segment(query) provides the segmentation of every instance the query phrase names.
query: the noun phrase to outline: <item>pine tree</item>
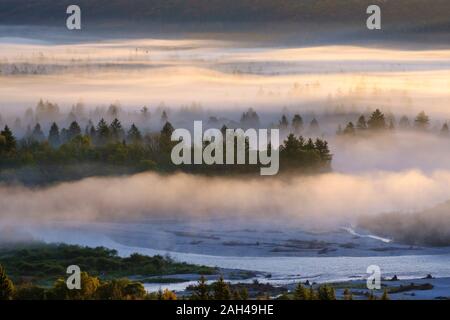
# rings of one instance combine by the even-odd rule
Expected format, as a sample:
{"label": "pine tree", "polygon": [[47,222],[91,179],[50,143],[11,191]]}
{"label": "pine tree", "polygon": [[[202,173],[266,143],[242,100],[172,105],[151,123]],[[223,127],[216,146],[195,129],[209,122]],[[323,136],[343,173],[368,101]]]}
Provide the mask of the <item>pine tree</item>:
{"label": "pine tree", "polygon": [[384,114],[378,109],[376,109],[372,114],[369,120],[368,121],[368,128],[374,130],[378,130],[385,129],[386,127],[386,122]]}
{"label": "pine tree", "polygon": [[4,137],[5,140],[4,149],[7,153],[16,149],[16,140],[12,132],[7,125],[4,128],[4,130],[0,132],[0,135]]}
{"label": "pine tree", "polygon": [[34,128],[31,135],[33,141],[41,142],[45,140],[45,136],[43,132],[39,123],[37,123]]}
{"label": "pine tree", "polygon": [[333,288],[328,285],[321,285],[318,289],[318,296],[319,300],[336,300],[335,292],[334,288]]}
{"label": "pine tree", "polygon": [[343,132],[343,134],[348,135],[354,135],[355,133],[355,128],[353,123],[351,122],[349,122],[345,128]]}
{"label": "pine tree", "polygon": [[320,127],[318,122],[316,118],[313,118],[311,122],[310,121],[310,125],[309,128],[311,132],[316,133],[320,130]]}
{"label": "pine tree", "polygon": [[166,122],[161,131],[161,135],[169,138],[169,140],[171,136],[174,130],[174,129],[170,122]]}
{"label": "pine tree", "polygon": [[89,118],[88,123],[85,128],[84,133],[85,136],[90,136],[91,130],[94,126],[92,121]]}
{"label": "pine tree", "polygon": [[365,130],[369,127],[367,127],[367,123],[365,118],[364,115],[361,115],[358,119],[356,127],[359,130]]}
{"label": "pine tree", "polygon": [[316,147],[312,139],[310,138],[309,138],[306,143],[305,145],[305,149],[310,150],[315,150],[316,148]]}
{"label": "pine tree", "polygon": [[249,108],[247,111],[242,114],[240,121],[241,125],[244,127],[256,128],[259,127],[260,123],[258,114],[255,112],[253,108]]}
{"label": "pine tree", "polygon": [[121,123],[116,117],[112,122],[110,126],[110,134],[111,138],[114,142],[118,142],[122,140],[123,140],[125,134]]}
{"label": "pine tree", "polygon": [[428,128],[429,124],[429,117],[424,113],[426,112],[422,111],[416,117],[414,121],[415,123],[415,127],[420,130],[425,130]]}
{"label": "pine tree", "polygon": [[104,119],[102,118],[99,122],[97,126],[96,133],[96,137],[97,141],[100,145],[105,144],[109,141],[110,137],[110,131],[108,126]]}
{"label": "pine tree", "polygon": [[59,129],[56,123],[53,123],[51,126],[49,133],[49,137],[48,140],[50,144],[52,147],[56,147],[60,145],[60,136]]}
{"label": "pine tree", "polygon": [[294,299],[297,300],[309,300],[309,293],[307,289],[300,283],[296,286],[296,288],[294,292]]}
{"label": "pine tree", "polygon": [[332,160],[332,156],[328,147],[328,142],[324,140],[320,139],[316,139],[315,144],[314,142],[314,147],[318,152],[322,161],[329,162]]}
{"label": "pine tree", "polygon": [[210,293],[210,291],[208,285],[207,285],[205,277],[202,275],[199,280],[197,286],[196,285],[193,294],[191,298],[194,300],[208,300],[211,298]]}
{"label": "pine tree", "polygon": [[218,281],[216,281],[213,285],[213,295],[215,300],[230,300],[231,296],[230,289],[228,285],[224,280],[223,276],[221,276]]}
{"label": "pine tree", "polygon": [[302,117],[299,114],[295,114],[292,120],[292,126],[296,134],[300,134],[303,128],[303,121]]}
{"label": "pine tree", "polygon": [[132,143],[138,143],[142,141],[142,136],[139,130],[134,123],[133,123],[130,128],[127,135],[127,140]]}
{"label": "pine tree", "polygon": [[0,300],[10,300],[13,298],[14,292],[15,291],[14,286],[11,280],[7,277],[6,272],[2,265],[0,265]]}
{"label": "pine tree", "polygon": [[81,135],[81,129],[79,125],[76,121],[73,121],[70,125],[68,131],[68,139],[71,140],[75,138],[76,137]]}
{"label": "pine tree", "polygon": [[287,129],[289,125],[287,118],[285,115],[282,115],[282,117],[280,121],[279,126],[280,130],[287,130]]}

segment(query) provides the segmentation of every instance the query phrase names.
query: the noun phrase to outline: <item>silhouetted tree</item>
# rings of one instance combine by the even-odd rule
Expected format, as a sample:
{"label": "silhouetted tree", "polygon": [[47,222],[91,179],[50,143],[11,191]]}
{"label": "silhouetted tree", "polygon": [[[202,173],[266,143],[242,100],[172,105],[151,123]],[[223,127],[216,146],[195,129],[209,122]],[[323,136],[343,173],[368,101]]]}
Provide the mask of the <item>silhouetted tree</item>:
{"label": "silhouetted tree", "polygon": [[361,115],[358,119],[356,127],[359,130],[366,130],[368,128],[366,120],[364,115]]}
{"label": "silhouetted tree", "polygon": [[316,118],[315,119],[314,117],[310,123],[309,130],[313,133],[318,133],[320,129],[319,123]]}
{"label": "silhouetted tree", "polygon": [[303,129],[303,121],[302,117],[298,114],[295,114],[292,120],[292,126],[296,134],[300,134]]}
{"label": "silhouetted tree", "polygon": [[105,144],[109,141],[110,137],[110,131],[108,126],[105,120],[102,118],[97,125],[96,132],[96,140],[98,144],[103,145],[101,144]]}
{"label": "silhouetted tree", "polygon": [[259,127],[260,123],[259,122],[259,117],[257,113],[252,109],[254,108],[250,108],[246,111],[248,112],[244,112],[241,117],[240,122],[243,127],[248,127],[255,128]]}
{"label": "silhouetted tree", "polygon": [[386,127],[386,123],[384,114],[378,109],[376,109],[371,115],[368,121],[368,128],[372,130],[378,130],[385,129]]}
{"label": "silhouetted tree", "polygon": [[16,149],[16,140],[12,132],[8,126],[6,125],[2,131],[1,130],[0,135],[4,137],[5,142],[4,143],[4,151],[8,152],[12,151]]}
{"label": "silhouetted tree", "polygon": [[414,123],[415,121],[415,127],[420,130],[425,130],[428,128],[429,124],[429,117],[424,113],[426,112],[422,111],[416,117]]}
{"label": "silhouetted tree", "polygon": [[353,123],[351,122],[349,122],[345,128],[343,132],[343,134],[350,135],[354,135],[355,133],[355,128]]}
{"label": "silhouetted tree", "polygon": [[139,130],[133,122],[127,134],[127,140],[132,143],[140,143],[142,140],[142,136]]}
{"label": "silhouetted tree", "polygon": [[328,142],[324,140],[320,139],[316,139],[314,146],[314,147],[318,152],[322,161],[329,162],[331,162],[332,158],[328,145]]}
{"label": "silhouetted tree", "polygon": [[76,137],[81,136],[81,129],[79,125],[76,121],[73,121],[70,125],[68,131],[68,140],[71,140],[75,138]]}
{"label": "silhouetted tree", "polygon": [[61,139],[60,141],[60,136],[59,129],[56,123],[53,123],[50,128],[48,140],[50,144],[52,147],[56,147],[60,145]]}
{"label": "silhouetted tree", "polygon": [[279,121],[279,126],[280,130],[287,130],[289,125],[287,118],[285,115],[282,115],[280,122]]}
{"label": "silhouetted tree", "polygon": [[37,123],[34,128],[31,135],[32,140],[39,142],[43,142],[45,140],[45,136],[43,132],[39,123]]}
{"label": "silhouetted tree", "polygon": [[124,131],[122,127],[121,123],[116,117],[112,122],[110,126],[110,136],[112,140],[112,141],[116,142],[121,141],[124,139]]}

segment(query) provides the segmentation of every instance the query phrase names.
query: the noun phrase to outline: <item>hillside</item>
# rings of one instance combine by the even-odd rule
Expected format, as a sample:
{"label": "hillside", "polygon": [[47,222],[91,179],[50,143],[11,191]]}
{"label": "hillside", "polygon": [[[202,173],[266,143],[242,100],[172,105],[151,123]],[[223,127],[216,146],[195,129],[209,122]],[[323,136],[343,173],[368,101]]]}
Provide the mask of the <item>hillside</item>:
{"label": "hillside", "polygon": [[82,9],[83,18],[86,23],[126,23],[131,22],[144,24],[149,23],[170,23],[197,22],[202,23],[219,22],[223,23],[234,22],[259,23],[263,22],[292,23],[308,22],[329,23],[340,21],[347,23],[358,22],[366,17],[365,10],[369,4],[379,4],[383,10],[383,22],[389,24],[427,29],[450,30],[448,15],[450,11],[450,2],[446,0],[435,0],[431,1],[423,0],[241,0],[237,1],[215,0],[82,0],[75,1],[69,0],[0,0],[0,24],[28,24],[51,25],[64,22],[65,18],[65,9],[69,4],[78,3]]}

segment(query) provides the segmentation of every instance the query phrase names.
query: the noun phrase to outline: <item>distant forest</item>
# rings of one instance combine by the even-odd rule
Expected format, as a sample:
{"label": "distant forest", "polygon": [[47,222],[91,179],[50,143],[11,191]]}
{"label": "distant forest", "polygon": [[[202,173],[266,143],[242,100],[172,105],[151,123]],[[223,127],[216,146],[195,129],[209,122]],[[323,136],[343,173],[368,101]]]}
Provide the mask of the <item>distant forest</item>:
{"label": "distant forest", "polygon": [[[174,128],[169,119],[166,111],[162,109],[160,122],[161,130],[144,132],[133,122],[127,129],[123,126],[115,105],[110,106],[105,116],[117,116],[108,122],[102,117],[96,124],[89,120],[83,129],[76,119],[77,105],[63,123],[68,123],[68,127],[59,126],[56,121],[51,122],[50,128],[45,132],[38,119],[47,122],[51,119],[60,117],[59,108],[54,104],[40,100],[34,112],[30,109],[26,111],[23,119],[17,118],[13,126],[17,128],[30,119],[33,126],[29,125],[25,133],[20,137],[6,123],[0,133],[0,181],[13,170],[26,167],[37,168],[42,171],[47,171],[63,178],[67,175],[67,166],[82,168],[83,164],[96,165],[96,169],[87,175],[102,175],[132,173],[150,170],[161,172],[183,171],[192,173],[213,174],[250,174],[259,173],[261,164],[248,164],[249,155],[252,151],[247,140],[246,164],[224,165],[219,164],[207,165],[174,165],[171,160],[171,150],[179,141],[170,141]],[[280,172],[294,171],[306,173],[329,171],[331,167],[332,155],[326,140],[319,138],[305,138],[300,134],[304,129],[303,118],[297,113],[291,120],[284,115],[276,126],[288,137],[280,146]],[[242,114],[240,124],[245,128],[259,128],[259,117],[254,110],[250,109]],[[319,124],[314,118],[309,125],[309,133],[319,133]],[[210,117],[209,124],[214,123],[224,133],[227,127],[214,117]],[[148,118],[148,109],[143,107],[139,117]],[[113,169],[108,172],[103,171],[108,167]],[[125,172],[116,168],[128,168]],[[142,123],[140,118],[132,118]],[[235,148],[237,144],[237,137],[235,137]],[[205,142],[202,149],[209,144]],[[224,159],[226,148],[224,144]],[[14,180],[14,170],[11,178]],[[0,116],[0,123],[4,122]]]}
{"label": "distant forest", "polygon": [[[450,2],[446,0],[397,0],[393,1],[375,0],[243,0],[236,1],[214,0],[79,0],[75,3],[81,6],[86,23],[102,22],[149,23],[181,23],[230,22],[234,23],[245,22],[275,22],[279,23],[308,22],[332,23],[341,22],[347,23],[364,21],[367,16],[365,11],[369,5],[376,4],[382,6],[384,23],[414,26],[425,28],[440,28],[448,31],[450,27],[448,17],[450,10]],[[38,24],[42,25],[60,23],[65,21],[65,9],[74,2],[70,0],[1,0],[0,5],[0,20],[2,24]]]}

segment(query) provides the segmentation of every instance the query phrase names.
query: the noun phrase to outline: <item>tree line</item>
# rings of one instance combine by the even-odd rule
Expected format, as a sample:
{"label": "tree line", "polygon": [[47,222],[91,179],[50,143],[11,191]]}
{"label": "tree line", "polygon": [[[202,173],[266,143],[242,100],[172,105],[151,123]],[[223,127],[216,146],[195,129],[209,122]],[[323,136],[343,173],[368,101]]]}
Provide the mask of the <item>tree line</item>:
{"label": "tree line", "polygon": [[[150,170],[167,171],[182,170],[189,172],[224,173],[247,173],[259,171],[259,165],[234,165],[230,166],[214,165],[188,165],[176,166],[172,164],[170,154],[173,147],[177,142],[171,141],[171,136],[174,128],[170,122],[166,121],[160,131],[155,133],[142,134],[137,125],[133,124],[128,128],[124,128],[120,120],[116,118],[108,124],[103,118],[95,125],[90,121],[83,131],[77,121],[72,121],[67,128],[60,128],[54,121],[46,135],[38,122],[22,139],[17,139],[7,124],[0,133],[0,167],[17,167],[29,165],[57,165],[87,163],[98,163],[132,167],[135,171]],[[320,139],[306,139],[301,136],[290,134],[280,147],[280,168],[287,170],[295,169],[306,170],[330,170],[332,158],[327,141]],[[247,150],[247,160],[250,150]],[[227,129],[224,125],[222,131]]]}
{"label": "tree line", "polygon": [[[430,129],[430,117],[422,110],[412,121],[406,116],[402,116],[397,123],[393,115],[387,116],[377,108],[374,112],[373,111],[367,120],[363,114],[358,118],[356,122],[349,121],[343,128],[340,124],[336,134],[341,135],[350,136],[367,132],[379,132],[397,129],[406,130],[415,130],[423,132]],[[449,127],[446,121],[440,129],[440,134],[444,136],[449,136]]]}

